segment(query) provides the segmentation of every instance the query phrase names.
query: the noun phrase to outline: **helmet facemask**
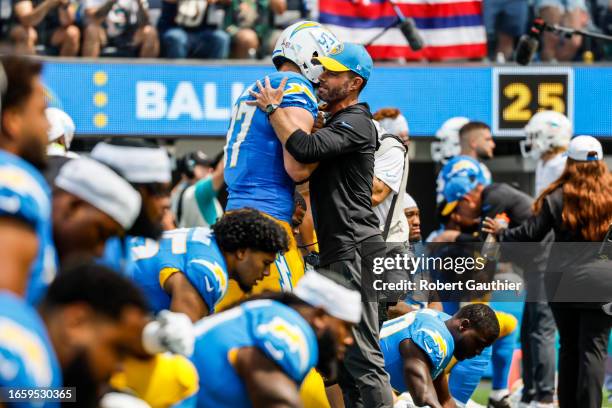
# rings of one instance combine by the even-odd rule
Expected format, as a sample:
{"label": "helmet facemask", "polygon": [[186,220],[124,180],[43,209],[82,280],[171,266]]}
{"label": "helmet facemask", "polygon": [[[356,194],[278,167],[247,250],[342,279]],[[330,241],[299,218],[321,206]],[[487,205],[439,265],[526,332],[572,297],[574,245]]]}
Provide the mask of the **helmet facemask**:
{"label": "helmet facemask", "polygon": [[301,74],[311,82],[315,84],[319,82],[319,77],[323,71],[323,67],[319,64],[313,61],[313,57],[323,56],[327,56],[330,50],[339,43],[339,40],[329,31],[319,24],[312,22],[299,22],[285,29],[277,42],[273,55],[273,61],[278,70],[283,60],[288,60],[296,64],[300,70]]}

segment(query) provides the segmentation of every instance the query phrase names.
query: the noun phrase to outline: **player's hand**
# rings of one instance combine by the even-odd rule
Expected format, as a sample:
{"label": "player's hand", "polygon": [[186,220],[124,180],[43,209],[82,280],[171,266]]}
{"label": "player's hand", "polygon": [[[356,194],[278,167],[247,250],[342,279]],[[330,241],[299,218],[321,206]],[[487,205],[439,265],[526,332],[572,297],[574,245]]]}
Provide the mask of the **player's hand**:
{"label": "player's hand", "polygon": [[265,112],[267,106],[273,104],[280,105],[283,99],[284,89],[288,79],[287,77],[283,78],[278,88],[273,88],[268,77],[266,75],[265,82],[265,88],[258,79],[256,83],[259,93],[252,90],[249,91],[250,95],[256,100],[245,102],[249,105],[256,106]]}
{"label": "player's hand", "polygon": [[195,338],[192,322],[187,315],[163,310],[158,315],[156,319],[148,324],[143,331],[143,345],[146,351],[151,354],[155,354],[168,351],[176,354],[180,354],[189,357],[193,354]]}
{"label": "player's hand", "polygon": [[325,116],[323,112],[319,111],[317,115],[317,117],[313,125],[313,127],[311,133],[314,133],[324,127],[325,121]]}
{"label": "player's hand", "polygon": [[504,228],[498,221],[492,218],[488,217],[487,216],[483,222],[482,231],[486,233],[490,233],[496,235]]}

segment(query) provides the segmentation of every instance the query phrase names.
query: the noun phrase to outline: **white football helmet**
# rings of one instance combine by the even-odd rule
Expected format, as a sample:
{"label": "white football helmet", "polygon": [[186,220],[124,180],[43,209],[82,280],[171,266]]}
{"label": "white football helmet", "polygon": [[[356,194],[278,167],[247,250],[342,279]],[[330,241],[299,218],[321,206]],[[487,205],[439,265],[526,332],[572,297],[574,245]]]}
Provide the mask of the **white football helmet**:
{"label": "white football helmet", "polygon": [[66,149],[69,149],[75,133],[75,125],[71,117],[64,111],[54,107],[50,107],[45,109],[45,112],[50,125],[48,132],[48,139],[49,143],[53,142],[63,136],[66,144]]}
{"label": "white football helmet", "polygon": [[332,49],[341,43],[334,34],[317,22],[309,21],[301,21],[290,26],[283,31],[276,44],[272,56],[273,63],[278,69],[285,59],[294,62],[299,68],[303,76],[313,83],[319,83],[318,77],[323,71],[323,66],[311,63],[314,56],[327,56]]}
{"label": "white football helmet", "polygon": [[452,117],[444,122],[442,126],[438,130],[435,135],[435,137],[440,140],[431,143],[431,156],[434,162],[446,163],[450,159],[455,156],[459,155],[461,151],[459,137],[459,130],[471,120],[465,117]]}
{"label": "white football helmet", "polygon": [[527,137],[526,140],[520,141],[521,154],[526,158],[533,158],[538,159],[542,154],[555,147],[567,147],[572,136],[573,131],[572,124],[566,116],[556,111],[543,111],[535,114],[524,128]]}

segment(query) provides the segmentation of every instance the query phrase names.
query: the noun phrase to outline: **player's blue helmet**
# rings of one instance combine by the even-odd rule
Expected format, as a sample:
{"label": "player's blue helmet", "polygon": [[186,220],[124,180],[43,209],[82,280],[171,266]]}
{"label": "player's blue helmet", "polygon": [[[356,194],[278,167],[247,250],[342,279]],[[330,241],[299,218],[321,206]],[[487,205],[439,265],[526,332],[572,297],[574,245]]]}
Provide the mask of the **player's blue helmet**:
{"label": "player's blue helmet", "polygon": [[334,47],[340,44],[340,41],[327,29],[319,23],[311,21],[302,21],[292,25],[285,29],[279,38],[272,54],[272,58],[273,62],[278,69],[283,62],[287,60],[291,61],[298,66],[303,76],[313,83],[319,83],[318,77],[323,71],[323,67],[312,62],[313,57],[322,56],[327,56]]}

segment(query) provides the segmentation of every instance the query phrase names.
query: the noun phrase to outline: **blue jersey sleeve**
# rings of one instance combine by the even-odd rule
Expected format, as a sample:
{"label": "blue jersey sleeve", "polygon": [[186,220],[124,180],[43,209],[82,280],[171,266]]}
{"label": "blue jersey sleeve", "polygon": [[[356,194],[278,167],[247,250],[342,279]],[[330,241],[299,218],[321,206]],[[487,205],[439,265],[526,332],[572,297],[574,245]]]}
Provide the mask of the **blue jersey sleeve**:
{"label": "blue jersey sleeve", "polygon": [[279,304],[279,307],[266,308],[257,312],[253,320],[252,333],[254,345],[273,361],[292,379],[300,385],[310,370],[315,365],[318,358],[318,351],[314,334],[310,327],[294,310]]}
{"label": "blue jersey sleeve", "polygon": [[5,216],[18,218],[29,224],[34,228],[37,228],[44,218],[42,215],[50,211],[50,199],[45,187],[24,169],[9,163],[0,163],[0,216]]}
{"label": "blue jersey sleeve", "polygon": [[305,109],[310,112],[314,119],[317,117],[318,109],[317,101],[313,87],[305,79],[301,78],[291,77],[285,86],[283,100],[280,106],[283,107],[300,107]]}
{"label": "blue jersey sleeve", "polygon": [[199,293],[206,303],[210,311],[214,310],[215,305],[221,300],[227,291],[228,281],[227,273],[219,263],[201,259],[193,259],[188,264],[183,272],[189,281]]}
{"label": "blue jersey sleeve", "polygon": [[59,368],[48,339],[45,334],[42,322],[34,309],[26,305],[23,301],[5,293],[0,293],[0,362],[0,387],[27,388],[50,387],[60,386],[61,382]]}
{"label": "blue jersey sleeve", "polygon": [[441,330],[432,324],[421,323],[416,325],[411,335],[411,338],[414,343],[423,350],[430,360],[432,365],[432,378],[435,378],[442,373],[444,369],[450,360],[449,353],[452,354],[452,349]]}

